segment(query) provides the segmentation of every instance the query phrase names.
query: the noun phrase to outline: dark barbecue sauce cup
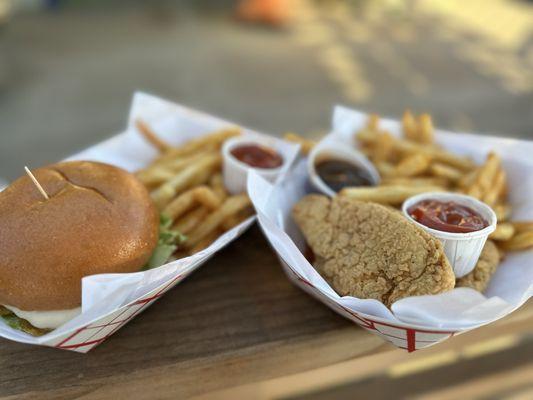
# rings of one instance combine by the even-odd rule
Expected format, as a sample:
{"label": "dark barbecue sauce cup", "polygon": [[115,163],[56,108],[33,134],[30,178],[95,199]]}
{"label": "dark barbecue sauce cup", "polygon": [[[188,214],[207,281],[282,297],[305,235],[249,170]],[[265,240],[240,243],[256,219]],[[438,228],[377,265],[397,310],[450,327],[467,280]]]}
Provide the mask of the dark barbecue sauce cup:
{"label": "dark barbecue sauce cup", "polygon": [[374,186],[380,183],[380,176],[373,164],[360,152],[345,143],[330,141],[318,144],[309,154],[307,168],[310,180],[315,189],[331,197],[335,196],[342,188],[353,187]]}
{"label": "dark barbecue sauce cup", "polygon": [[337,192],[346,187],[373,186],[373,181],[369,172],[363,168],[350,162],[343,160],[332,158],[330,159],[326,159],[316,162],[315,167],[316,172],[325,184],[333,190]]}

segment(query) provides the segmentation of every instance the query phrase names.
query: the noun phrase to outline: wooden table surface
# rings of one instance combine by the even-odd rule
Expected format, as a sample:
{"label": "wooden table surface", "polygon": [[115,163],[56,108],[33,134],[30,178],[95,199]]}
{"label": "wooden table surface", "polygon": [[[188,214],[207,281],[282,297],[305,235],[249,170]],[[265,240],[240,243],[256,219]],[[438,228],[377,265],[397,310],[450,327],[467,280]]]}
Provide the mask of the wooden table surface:
{"label": "wooden table surface", "polygon": [[0,339],[0,399],[19,398],[59,399],[64,398],[154,398],[154,390],[169,397],[198,395],[318,368],[385,351],[403,353],[336,314],[291,284],[284,274],[276,258],[256,226],[241,238],[222,251],[196,272],[106,341],[86,355],[49,348],[25,345]]}

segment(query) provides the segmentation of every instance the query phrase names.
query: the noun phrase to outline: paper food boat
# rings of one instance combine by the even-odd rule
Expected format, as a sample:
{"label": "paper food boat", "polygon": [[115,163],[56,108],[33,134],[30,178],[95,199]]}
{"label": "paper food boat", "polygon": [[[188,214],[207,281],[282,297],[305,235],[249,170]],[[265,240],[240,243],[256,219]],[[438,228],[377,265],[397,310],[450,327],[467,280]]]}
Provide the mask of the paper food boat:
{"label": "paper food boat", "polygon": [[[158,268],[142,272],[118,274],[105,274],[86,277],[82,280],[82,314],[55,330],[41,337],[35,337],[11,328],[0,318],[0,337],[28,344],[48,346],[85,353],[104,341],[198,268],[217,252],[242,234],[254,221],[256,217],[251,217],[221,236],[207,248],[189,257],[172,262]],[[106,162],[123,168],[130,171],[134,171],[146,165],[156,156],[156,152],[141,136],[134,128],[134,122],[138,117],[149,124],[153,130],[169,143],[176,145],[205,134],[227,127],[236,126],[236,124],[186,108],[146,94],[137,93],[134,97],[126,131],[69,158],[69,160],[79,159]],[[298,152],[299,147],[268,136],[268,140],[275,142],[275,147],[282,152],[288,169]],[[243,128],[243,135],[262,135],[251,130]]]}
{"label": "paper food boat", "polygon": [[[287,275],[295,284],[341,315],[351,320],[365,329],[380,336],[398,347],[413,351],[430,346],[453,336],[492,322],[509,314],[525,303],[533,295],[533,250],[508,254],[496,272],[484,294],[468,288],[458,288],[440,295],[411,297],[395,302],[390,309],[377,300],[339,296],[304,257],[302,251],[305,247],[305,240],[292,220],[290,215],[293,205],[310,190],[304,159],[300,161],[282,182],[274,186],[253,173],[248,176],[248,192],[256,208],[259,224],[276,252]],[[515,219],[533,219],[533,142],[476,135],[437,131],[437,141],[446,148],[458,154],[470,155],[478,162],[482,162],[490,150],[496,150],[503,160],[504,167],[509,177],[510,193]],[[336,106],[333,117],[331,138],[345,142],[347,146],[354,146],[353,134],[366,125],[367,114]],[[401,124],[392,120],[382,120],[381,127],[396,135],[400,134]]]}

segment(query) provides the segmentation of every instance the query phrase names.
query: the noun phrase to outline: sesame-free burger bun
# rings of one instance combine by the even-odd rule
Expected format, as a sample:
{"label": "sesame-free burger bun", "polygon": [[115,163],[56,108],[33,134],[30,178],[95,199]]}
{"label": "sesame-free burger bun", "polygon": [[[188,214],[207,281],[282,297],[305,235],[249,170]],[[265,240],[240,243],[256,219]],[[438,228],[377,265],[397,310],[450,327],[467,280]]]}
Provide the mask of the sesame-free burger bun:
{"label": "sesame-free burger bun", "polygon": [[31,171],[50,198],[46,200],[27,175],[20,177],[0,194],[0,304],[12,306],[27,311],[65,310],[79,307],[81,303],[81,279],[85,276],[103,273],[118,273],[139,271],[149,259],[157,244],[159,221],[158,213],[146,189],[132,174],[114,166],[93,162],[75,161],[55,164]]}

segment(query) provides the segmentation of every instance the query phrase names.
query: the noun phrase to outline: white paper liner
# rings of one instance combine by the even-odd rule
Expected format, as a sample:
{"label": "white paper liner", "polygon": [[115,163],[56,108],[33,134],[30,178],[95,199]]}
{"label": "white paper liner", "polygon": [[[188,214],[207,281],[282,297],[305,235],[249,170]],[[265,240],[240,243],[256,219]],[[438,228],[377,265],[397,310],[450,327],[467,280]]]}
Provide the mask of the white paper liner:
{"label": "white paper liner", "polygon": [[[55,330],[41,337],[34,337],[23,332],[12,329],[0,318],[0,337],[24,343],[56,347],[84,353],[101,343],[112,334],[204,263],[218,251],[242,234],[254,221],[256,217],[251,217],[244,222],[225,233],[207,248],[196,254],[148,271],[134,273],[93,275],[82,279],[82,314]],[[133,100],[126,131],[67,159],[88,160],[106,162],[123,168],[130,171],[134,171],[148,164],[157,154],[153,147],[135,130],[134,123],[137,118],[144,120],[162,139],[176,145],[223,128],[236,126],[236,124],[193,110],[147,94],[136,93]],[[269,137],[277,142],[287,163],[282,174],[286,172],[298,154],[299,146]],[[249,129],[243,128],[243,135],[263,135]]]}
{"label": "white paper liner", "polygon": [[[248,178],[248,192],[256,208],[259,224],[278,255],[287,274],[296,284],[337,312],[398,346],[412,351],[434,344],[451,336],[494,321],[507,315],[525,303],[533,295],[533,251],[509,253],[496,272],[484,294],[469,288],[457,288],[441,295],[411,297],[399,300],[389,309],[379,301],[338,295],[305,258],[301,252],[305,247],[305,240],[290,216],[293,205],[302,197],[311,191],[304,160],[300,160],[282,182],[272,185],[253,173]],[[533,142],[468,134],[459,134],[437,130],[437,141],[446,148],[460,154],[470,155],[478,162],[483,162],[489,150],[496,150],[503,160],[504,167],[509,177],[514,219],[533,219]],[[332,132],[327,140],[340,140],[351,146],[355,144],[353,135],[366,125],[367,114],[342,107],[335,107]],[[400,134],[401,124],[396,121],[384,119],[380,126],[396,135]]]}

